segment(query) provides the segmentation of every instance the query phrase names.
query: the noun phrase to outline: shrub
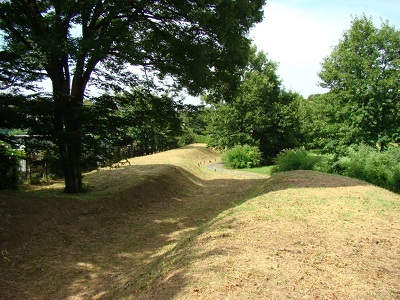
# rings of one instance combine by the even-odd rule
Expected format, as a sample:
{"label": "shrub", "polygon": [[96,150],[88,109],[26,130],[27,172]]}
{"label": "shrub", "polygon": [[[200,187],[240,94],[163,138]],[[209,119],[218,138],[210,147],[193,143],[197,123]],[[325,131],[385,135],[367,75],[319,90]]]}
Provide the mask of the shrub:
{"label": "shrub", "polygon": [[347,176],[360,179],[396,192],[400,191],[400,147],[391,147],[384,151],[379,151],[372,147],[364,145],[360,145],[358,146],[349,148],[345,157],[340,158],[336,164],[336,169],[338,173]]}
{"label": "shrub", "polygon": [[30,179],[30,184],[33,185],[38,185],[42,182],[43,178],[43,174],[42,172],[38,172],[40,173],[31,174]]}
{"label": "shrub", "polygon": [[272,173],[294,170],[314,170],[326,172],[337,173],[342,175],[359,179],[377,185],[395,192],[400,192],[400,147],[390,147],[384,151],[379,151],[375,148],[361,144],[361,145],[349,147],[346,151],[345,156],[341,157],[333,164],[334,158],[326,155],[316,155],[309,152],[302,148],[285,150],[280,153],[275,160],[276,163],[271,172]]}
{"label": "shrub", "polygon": [[397,163],[394,167],[393,165],[392,171],[390,175],[388,180],[388,184],[393,192],[400,193],[400,163]]}
{"label": "shrub", "polygon": [[374,149],[368,146],[364,145],[360,145],[356,147],[349,147],[347,150],[347,155],[339,159],[336,164],[336,169],[339,174],[350,177],[357,178],[363,180],[367,180],[365,169],[366,162],[368,158],[374,150]]}
{"label": "shrub", "polygon": [[243,145],[238,145],[230,149],[225,152],[222,158],[222,160],[228,168],[250,168],[259,166],[261,161],[261,153],[258,148],[258,147],[246,145],[242,146]]}
{"label": "shrub", "polygon": [[0,189],[14,188],[18,188],[18,164],[19,160],[23,157],[22,151],[13,149],[7,144],[1,141],[0,142]]}
{"label": "shrub", "polygon": [[296,170],[319,170],[323,168],[322,156],[316,155],[309,152],[303,148],[289,149],[284,150],[278,154],[275,160],[275,165],[272,170],[272,173],[287,171]]}

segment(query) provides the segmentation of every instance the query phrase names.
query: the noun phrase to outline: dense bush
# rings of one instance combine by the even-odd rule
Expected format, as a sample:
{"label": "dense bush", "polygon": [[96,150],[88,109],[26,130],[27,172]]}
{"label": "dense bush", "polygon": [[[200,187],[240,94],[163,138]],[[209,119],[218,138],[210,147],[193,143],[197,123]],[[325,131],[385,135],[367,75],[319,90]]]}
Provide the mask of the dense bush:
{"label": "dense bush", "polygon": [[226,151],[222,157],[222,160],[228,168],[250,168],[259,166],[261,161],[261,154],[258,148],[254,146],[244,145],[238,145]]}
{"label": "dense bush", "polygon": [[296,170],[313,170],[326,171],[326,160],[324,160],[322,156],[314,154],[308,151],[303,148],[298,148],[294,149],[288,149],[284,150],[278,154],[275,160],[275,164],[272,169],[272,173],[287,171]]}
{"label": "dense bush", "polygon": [[17,150],[13,149],[8,145],[1,141],[0,142],[0,189],[13,188],[18,188],[18,164],[19,160],[23,157],[22,151]]}
{"label": "dense bush", "polygon": [[398,163],[392,167],[392,172],[388,182],[391,190],[397,193],[400,193],[400,163]]}
{"label": "dense bush", "polygon": [[346,176],[359,179],[377,185],[395,192],[400,192],[400,147],[390,147],[384,151],[379,151],[375,148],[364,145],[360,145],[347,148],[345,155],[333,162],[333,158],[325,155],[317,155],[307,151],[303,148],[283,150],[278,156],[275,161],[275,165],[272,169],[271,173],[294,170],[313,170],[336,173]]}
{"label": "dense bush", "polygon": [[384,151],[379,151],[375,148],[364,145],[349,148],[346,156],[339,159],[336,164],[335,168],[340,174],[351,177],[360,179],[396,192],[400,192],[400,147],[391,147]]}

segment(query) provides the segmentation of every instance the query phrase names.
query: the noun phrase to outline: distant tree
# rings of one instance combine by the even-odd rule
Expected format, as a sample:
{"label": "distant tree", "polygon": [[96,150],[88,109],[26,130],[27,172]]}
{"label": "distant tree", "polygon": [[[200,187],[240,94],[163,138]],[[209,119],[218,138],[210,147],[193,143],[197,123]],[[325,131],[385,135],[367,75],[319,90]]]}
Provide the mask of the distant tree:
{"label": "distant tree", "polygon": [[136,145],[141,150],[141,154],[149,154],[158,151],[162,151],[176,147],[178,139],[181,133],[181,120],[178,113],[177,103],[172,98],[165,94],[157,95],[149,93],[145,90],[134,90],[128,93],[126,91],[122,96],[125,104],[119,108],[120,113],[124,120],[125,126],[127,126],[127,134]]}
{"label": "distant tree", "polygon": [[254,48],[249,64],[245,69],[237,96],[232,101],[214,104],[213,109],[209,114],[209,121],[208,132],[210,136],[210,145],[219,148],[231,148],[237,145],[245,145],[258,146],[265,160],[269,161],[284,148],[298,146],[298,136],[297,103],[297,98],[302,96],[295,93],[285,91],[276,72],[277,64],[267,59],[265,53],[259,52]]}
{"label": "distant tree", "polygon": [[[148,154],[155,151],[160,151],[176,147],[178,139],[181,133],[181,121],[176,103],[173,98],[164,93],[160,94],[155,90],[141,88],[115,95],[106,94],[85,100],[82,110],[82,131],[87,133],[82,138],[83,154],[81,160],[81,166],[85,171],[94,167],[108,165],[119,161],[122,157],[117,155],[118,149],[122,149],[128,145],[132,148],[131,154],[138,155]],[[10,144],[17,141],[12,135],[20,133],[33,135],[36,137],[29,140],[29,145],[25,144],[30,152],[40,152],[49,156],[51,153],[51,173],[62,176],[59,153],[55,150],[54,143],[49,143],[52,139],[52,128],[47,125],[52,122],[54,102],[48,97],[42,97],[35,95],[29,97],[8,95],[2,94],[0,98],[0,127],[5,128],[23,128],[23,130],[0,129],[0,139]]]}
{"label": "distant tree", "polygon": [[322,94],[310,95],[308,98],[301,101],[299,107],[299,116],[301,132],[303,139],[303,146],[313,149],[319,149],[329,153],[342,153],[346,149],[348,145],[356,141],[357,135],[353,128],[351,128],[347,119],[349,115],[348,107],[342,106],[338,98],[333,93]]}
{"label": "distant tree", "polygon": [[84,117],[85,121],[83,125],[84,131],[91,133],[83,139],[85,151],[83,163],[91,166],[112,164],[126,157],[125,155],[143,155],[176,147],[178,139],[181,133],[181,121],[178,114],[177,103],[168,94],[158,94],[147,89],[138,88],[116,95],[104,95],[93,98],[89,101],[85,101]]}
{"label": "distant tree", "polygon": [[208,109],[204,104],[196,105],[188,104],[184,104],[179,107],[179,111],[180,117],[182,121],[182,134],[179,140],[180,147],[181,146],[197,142],[207,142],[208,139],[205,133],[207,125],[206,116],[206,112]]}
{"label": "distant tree", "polygon": [[373,146],[379,145],[380,150],[385,149],[390,142],[399,142],[400,136],[400,32],[386,22],[378,29],[374,26],[372,19],[364,16],[352,20],[351,28],[343,34],[342,38],[334,48],[331,54],[322,62],[322,69],[319,75],[322,81],[321,86],[331,89],[329,93],[321,99],[339,111],[341,116],[336,115],[332,117],[326,116],[330,122],[334,120],[338,123],[331,129],[343,133],[341,136],[336,135],[337,143],[342,144],[363,143]]}
{"label": "distant tree", "polygon": [[237,81],[238,69],[245,65],[250,42],[247,36],[252,25],[262,19],[265,0],[177,1],[168,0],[152,1],[124,0],[53,1],[43,0],[6,0],[0,2],[0,32],[2,40],[0,51],[0,89],[35,89],[37,81],[47,78],[52,82],[53,119],[47,126],[52,127],[54,140],[57,144],[62,163],[65,180],[65,191],[71,193],[82,192],[82,172],[81,167],[83,127],[82,107],[87,86],[91,84],[103,89],[120,89],[122,84],[133,85],[137,78],[127,69],[128,65],[145,67],[147,71],[156,71],[160,78],[173,76],[178,87],[186,87],[190,93],[196,94],[217,84],[221,93],[230,91]]}

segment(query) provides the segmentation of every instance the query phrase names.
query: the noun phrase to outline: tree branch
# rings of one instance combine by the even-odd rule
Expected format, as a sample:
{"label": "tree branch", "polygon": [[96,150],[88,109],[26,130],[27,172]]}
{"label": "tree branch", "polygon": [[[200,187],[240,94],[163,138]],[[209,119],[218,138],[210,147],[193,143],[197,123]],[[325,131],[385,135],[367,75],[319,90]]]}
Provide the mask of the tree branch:
{"label": "tree branch", "polygon": [[29,20],[36,35],[40,36],[44,34],[43,29],[40,21],[43,19],[36,2],[35,0],[14,0],[14,1],[24,13],[24,14],[28,19]]}
{"label": "tree branch", "polygon": [[32,46],[24,36],[15,28],[13,24],[5,14],[3,11],[0,11],[0,19],[2,19],[6,25],[8,30],[21,42],[26,46],[28,50],[32,50],[33,48]]}

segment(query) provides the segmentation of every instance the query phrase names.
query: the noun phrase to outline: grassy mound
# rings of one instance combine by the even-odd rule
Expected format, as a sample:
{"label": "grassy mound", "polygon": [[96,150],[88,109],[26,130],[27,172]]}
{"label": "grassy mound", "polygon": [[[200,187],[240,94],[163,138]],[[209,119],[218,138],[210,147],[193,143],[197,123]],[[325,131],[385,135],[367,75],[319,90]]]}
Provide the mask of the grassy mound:
{"label": "grassy mound", "polygon": [[266,183],[262,194],[222,213],[206,225],[192,240],[164,256],[161,264],[152,266],[158,273],[157,279],[148,285],[148,292],[140,299],[341,299],[399,299],[400,288],[398,284],[400,259],[400,196],[357,180],[311,171],[294,171],[275,175]]}
{"label": "grassy mound", "polygon": [[62,194],[60,185],[54,184],[40,189],[14,192],[0,191],[0,273],[0,299],[254,299],[336,299],[398,299],[400,295],[398,280],[400,273],[400,196],[357,180],[310,171],[297,171],[277,174],[270,178],[258,178],[209,170],[203,166],[220,159],[218,154],[198,144],[183,148],[134,159],[119,168],[89,173],[84,179],[89,189],[88,193],[76,196]]}

